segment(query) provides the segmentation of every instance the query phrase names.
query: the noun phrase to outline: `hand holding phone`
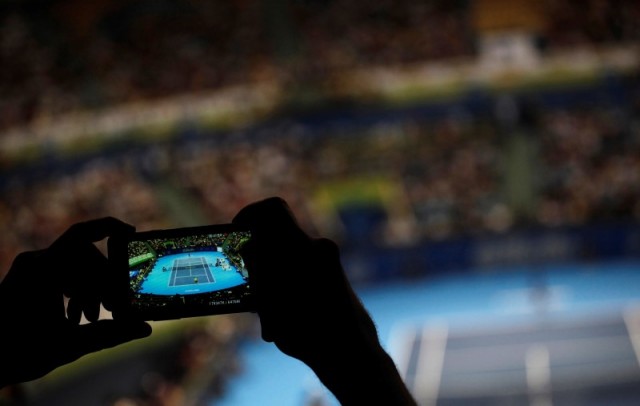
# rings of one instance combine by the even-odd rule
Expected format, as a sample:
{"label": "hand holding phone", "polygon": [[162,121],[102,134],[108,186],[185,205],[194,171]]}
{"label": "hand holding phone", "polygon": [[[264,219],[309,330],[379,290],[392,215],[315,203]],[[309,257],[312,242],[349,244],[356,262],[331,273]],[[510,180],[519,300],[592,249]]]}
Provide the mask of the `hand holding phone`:
{"label": "hand holding phone", "polygon": [[[0,323],[2,330],[0,337],[0,388],[6,385],[32,380],[43,376],[55,369],[90,353],[119,345],[151,334],[151,328],[147,323],[137,320],[109,320],[100,318],[100,306],[109,294],[107,287],[111,270],[107,259],[94,244],[110,235],[130,233],[133,227],[114,218],[106,217],[73,225],[46,249],[21,253],[15,259],[7,275],[0,283]],[[90,323],[80,323],[82,313]],[[68,303],[65,310],[65,296]]]}
{"label": "hand holding phone", "polygon": [[114,291],[117,299],[113,303],[113,318],[129,318],[143,320],[165,320],[199,316],[250,311],[254,310],[252,287],[249,274],[239,251],[252,237],[248,228],[230,224],[217,225],[138,232],[113,236],[108,241],[109,258],[115,269]]}
{"label": "hand holding phone", "polygon": [[274,342],[281,351],[307,364],[343,405],[377,404],[416,405],[393,362],[380,343],[375,324],[351,286],[342,267],[338,246],[330,240],[310,237],[299,225],[292,211],[284,200],[276,197],[256,202],[242,209],[233,220],[233,224],[240,224],[252,228],[253,238],[242,251],[255,283],[257,310],[264,340]]}

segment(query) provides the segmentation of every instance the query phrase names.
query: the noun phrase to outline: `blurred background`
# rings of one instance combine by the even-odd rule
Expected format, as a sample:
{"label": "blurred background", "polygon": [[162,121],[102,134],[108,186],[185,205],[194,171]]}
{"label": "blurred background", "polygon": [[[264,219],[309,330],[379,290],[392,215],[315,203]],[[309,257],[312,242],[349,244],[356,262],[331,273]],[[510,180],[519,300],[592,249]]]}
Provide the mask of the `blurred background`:
{"label": "blurred background", "polygon": [[[73,222],[112,215],[142,230],[228,222],[243,205],[275,194],[287,199],[308,233],[332,238],[340,244],[347,273],[379,326],[381,338],[421,405],[632,405],[640,398],[640,268],[640,25],[640,3],[635,1],[429,0],[425,1],[297,0],[240,0],[224,2],[186,0],[1,0],[0,5],[0,201],[0,279],[19,252],[46,247]],[[0,390],[0,405],[75,405],[329,405],[335,402],[306,368],[261,342],[255,315],[245,314],[155,323],[153,337],[83,359],[40,380]]]}

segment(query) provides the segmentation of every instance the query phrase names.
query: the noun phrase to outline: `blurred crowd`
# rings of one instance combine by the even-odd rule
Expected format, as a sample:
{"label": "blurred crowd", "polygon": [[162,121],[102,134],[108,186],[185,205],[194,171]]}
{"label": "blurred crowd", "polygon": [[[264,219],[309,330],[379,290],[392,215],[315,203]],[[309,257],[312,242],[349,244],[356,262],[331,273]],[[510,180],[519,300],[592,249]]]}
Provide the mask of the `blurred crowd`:
{"label": "blurred crowd", "polygon": [[178,94],[209,90],[241,83],[250,83],[261,70],[266,49],[261,28],[259,2],[248,2],[247,7],[227,2],[201,2],[179,1],[145,2],[102,1],[89,3],[71,0],[65,1],[4,3],[0,9],[0,62],[3,66],[0,81],[2,97],[0,103],[0,130],[36,120],[49,120],[60,114],[87,109],[99,109],[119,104],[145,101]]}
{"label": "blurred crowd", "polygon": [[[378,207],[382,213],[376,235],[368,236],[379,247],[480,233],[503,232],[530,225],[559,226],[587,224],[599,220],[640,219],[640,124],[637,106],[595,104],[555,109],[536,109],[535,118],[510,124],[508,132],[499,118],[484,114],[466,114],[460,111],[437,118],[405,117],[395,120],[361,124],[350,123],[316,127],[289,121],[251,131],[198,137],[192,141],[155,144],[135,153],[90,159],[73,170],[47,173],[27,183],[18,178],[6,180],[0,204],[0,218],[12,231],[0,235],[4,273],[16,252],[44,247],[71,223],[110,214],[137,226],[139,230],[177,226],[158,195],[157,182],[172,184],[179,198],[193,201],[207,223],[228,223],[245,204],[273,195],[285,197],[309,232],[328,235],[349,248],[349,230],[341,229],[339,214],[349,207],[349,195],[362,207]],[[535,177],[523,180],[533,197],[531,210],[522,212],[514,206],[505,185],[505,172],[510,170],[511,138],[518,133],[530,142],[527,154]]]}
{"label": "blurred crowd", "polygon": [[574,111],[550,111],[543,116],[543,126],[545,130],[541,138],[542,150],[546,172],[543,181],[537,215],[538,221],[545,225],[584,224],[596,219],[605,220],[640,219],[640,118],[637,111],[626,111],[618,109],[601,109],[593,108]]}
{"label": "blurred crowd", "polygon": [[[395,1],[350,1],[346,0],[281,2],[265,8],[259,0],[232,2],[201,2],[186,0],[138,1],[103,0],[89,3],[78,0],[4,2],[0,7],[0,110],[0,131],[34,122],[48,122],[61,114],[128,103],[142,102],[170,96],[262,82],[276,82],[288,87],[311,86],[339,86],[334,77],[346,70],[374,66],[393,66],[474,57],[478,33],[474,31],[470,2],[437,0],[427,2]],[[637,42],[640,38],[636,22],[640,16],[639,3],[628,0],[605,1],[544,2],[545,26],[541,36],[549,49],[586,45]]]}
{"label": "blurred crowd", "polygon": [[[504,232],[520,227],[582,225],[599,221],[640,219],[640,117],[637,107],[596,105],[537,110],[535,119],[517,123],[506,132],[501,120],[481,115],[454,114],[434,120],[410,118],[391,123],[383,122],[361,128],[334,128],[315,135],[295,126],[275,130],[278,135],[267,142],[233,144],[228,147],[192,148],[171,151],[173,166],[170,171],[177,181],[197,197],[211,218],[220,220],[231,217],[241,204],[272,194],[286,196],[292,203],[308,228],[330,235],[348,247],[350,236],[327,226],[328,217],[317,206],[318,195],[324,190],[347,183],[357,189],[374,180],[378,188],[389,188],[391,199],[379,192],[367,195],[365,205],[379,206],[384,213],[381,235],[367,236],[384,246],[481,233]],[[513,207],[512,198],[506,189],[505,180],[512,154],[509,141],[514,133],[527,139],[531,179],[522,179],[532,198],[528,211]],[[348,207],[340,202],[345,195],[358,194],[357,190],[338,189],[330,211]],[[212,183],[211,176],[220,176],[220,181]]]}
{"label": "blurred crowd", "polygon": [[168,227],[169,223],[166,215],[162,211],[149,185],[140,178],[133,167],[121,165],[117,162],[97,159],[83,166],[81,170],[71,173],[50,173],[35,184],[24,182],[19,177],[5,185],[0,203],[0,218],[7,231],[0,236],[0,249],[2,261],[2,275],[8,270],[14,256],[21,251],[41,249],[48,246],[72,224],[94,218],[113,216],[134,225],[140,229]]}
{"label": "blurred crowd", "polygon": [[104,399],[104,404],[116,406],[174,406],[190,404],[213,404],[224,393],[229,382],[234,376],[242,372],[242,361],[239,356],[238,347],[246,339],[255,335],[255,325],[253,320],[243,315],[221,315],[187,327],[179,339],[168,348],[164,348],[158,353],[153,355],[163,360],[162,367],[148,372],[140,377],[139,388],[135,393],[115,394],[109,399]]}
{"label": "blurred crowd", "polygon": [[547,1],[545,16],[548,21],[545,36],[548,46],[553,49],[563,49],[588,45],[599,46],[621,42],[637,42],[640,38],[640,30],[636,22],[640,16],[640,6],[638,2],[625,0],[591,0],[585,1],[573,0],[565,1]]}

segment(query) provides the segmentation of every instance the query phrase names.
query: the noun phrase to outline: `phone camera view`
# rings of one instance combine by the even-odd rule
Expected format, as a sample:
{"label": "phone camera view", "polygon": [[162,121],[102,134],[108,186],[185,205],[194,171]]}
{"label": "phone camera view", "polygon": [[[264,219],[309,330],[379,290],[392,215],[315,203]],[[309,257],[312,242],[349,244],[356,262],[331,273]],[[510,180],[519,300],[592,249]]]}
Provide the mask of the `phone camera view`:
{"label": "phone camera view", "polygon": [[186,317],[198,315],[236,312],[249,310],[251,296],[249,276],[239,252],[241,248],[250,238],[250,231],[229,231],[133,240],[128,242],[127,247],[129,270],[129,278],[130,304],[133,311],[149,319],[164,319]]}

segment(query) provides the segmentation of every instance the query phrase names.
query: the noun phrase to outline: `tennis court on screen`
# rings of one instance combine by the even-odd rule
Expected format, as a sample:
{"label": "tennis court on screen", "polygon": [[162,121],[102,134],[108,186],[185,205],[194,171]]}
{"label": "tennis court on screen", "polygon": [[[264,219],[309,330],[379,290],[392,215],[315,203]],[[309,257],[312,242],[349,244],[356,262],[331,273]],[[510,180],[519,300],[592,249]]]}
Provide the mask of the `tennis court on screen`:
{"label": "tennis court on screen", "polygon": [[248,283],[240,271],[229,260],[224,253],[215,251],[201,251],[196,253],[182,253],[164,256],[157,259],[151,271],[142,284],[141,293],[159,295],[184,295],[204,293],[233,288]]}
{"label": "tennis court on screen", "polygon": [[178,286],[194,284],[214,283],[215,279],[206,261],[205,257],[190,257],[186,258],[179,258],[173,261],[172,274],[169,282],[169,286]]}

